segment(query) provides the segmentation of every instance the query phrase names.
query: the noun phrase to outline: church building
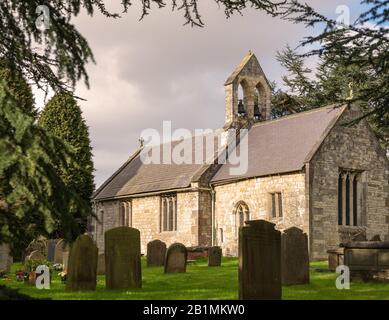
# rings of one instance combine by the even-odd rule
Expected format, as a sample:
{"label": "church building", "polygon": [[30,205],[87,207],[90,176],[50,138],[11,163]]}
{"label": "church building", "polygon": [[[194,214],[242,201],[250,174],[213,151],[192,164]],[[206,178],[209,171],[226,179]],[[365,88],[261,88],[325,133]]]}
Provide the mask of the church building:
{"label": "church building", "polygon": [[[380,235],[381,239],[389,240],[389,161],[379,142],[365,120],[351,126],[347,124],[361,114],[357,106],[330,106],[318,108],[277,118],[272,118],[270,85],[255,55],[249,52],[225,82],[225,125],[220,131],[227,132],[234,128],[238,133],[247,128],[247,170],[241,175],[232,174],[233,163],[204,162],[184,163],[180,164],[146,163],[142,160],[142,146],[96,191],[92,199],[97,219],[92,222],[90,231],[97,243],[100,252],[104,252],[104,232],[117,226],[129,226],[140,230],[142,253],[146,253],[147,242],[158,239],[170,244],[180,242],[187,246],[221,246],[225,255],[237,256],[239,227],[248,220],[264,219],[274,223],[279,230],[295,226],[307,233],[311,260],[327,258],[326,250],[337,248],[340,242],[362,235],[370,239],[373,235]],[[228,154],[228,143],[221,143],[220,147]],[[238,87],[243,89],[243,98],[239,98]],[[199,148],[194,141],[193,148]]]}

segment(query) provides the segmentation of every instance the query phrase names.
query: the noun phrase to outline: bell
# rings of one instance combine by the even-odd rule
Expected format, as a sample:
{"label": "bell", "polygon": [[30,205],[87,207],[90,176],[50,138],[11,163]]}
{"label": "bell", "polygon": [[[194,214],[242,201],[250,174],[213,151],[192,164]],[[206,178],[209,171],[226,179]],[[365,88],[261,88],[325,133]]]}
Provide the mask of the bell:
{"label": "bell", "polygon": [[238,106],[238,114],[239,116],[243,116],[246,115],[246,111],[245,110],[244,105],[241,99],[239,99]]}

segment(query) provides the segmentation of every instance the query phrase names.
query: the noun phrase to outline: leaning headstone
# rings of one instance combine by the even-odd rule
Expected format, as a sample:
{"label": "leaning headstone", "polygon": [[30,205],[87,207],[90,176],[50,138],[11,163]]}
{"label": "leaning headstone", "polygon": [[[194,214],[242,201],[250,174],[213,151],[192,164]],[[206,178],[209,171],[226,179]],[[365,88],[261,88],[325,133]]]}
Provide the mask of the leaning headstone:
{"label": "leaning headstone", "polygon": [[210,247],[208,250],[208,266],[219,266],[221,265],[222,251],[221,247],[215,246],[214,247]]}
{"label": "leaning headstone", "polygon": [[239,299],[248,300],[260,300],[264,299],[269,300],[281,299],[282,288],[281,283],[281,233],[274,228],[275,224],[262,220],[252,220],[246,222],[246,226],[239,228]]}
{"label": "leaning headstone", "polygon": [[98,250],[93,240],[87,235],[80,235],[70,247],[67,273],[66,290],[71,291],[93,291],[96,289],[97,269],[97,262]]}
{"label": "leaning headstone", "polygon": [[66,245],[64,240],[62,239],[56,243],[54,254],[54,263],[63,263],[63,252]]}
{"label": "leaning headstone", "polygon": [[28,257],[27,256],[26,260],[39,260],[41,261],[46,259],[44,255],[38,250],[34,250],[36,251],[32,251]]}
{"label": "leaning headstone", "polygon": [[100,275],[104,275],[105,273],[105,254],[103,253],[98,255],[97,270],[97,274]]}
{"label": "leaning headstone", "polygon": [[119,227],[105,231],[105,256],[106,288],[112,289],[140,288],[142,283],[141,272],[141,264],[140,237],[140,233],[138,229],[127,227]]}
{"label": "leaning headstone", "polygon": [[1,244],[0,247],[0,268],[1,270],[5,270],[6,272],[10,272],[13,261],[13,259],[11,255],[10,254],[10,249],[8,244]]}
{"label": "leaning headstone", "polygon": [[163,266],[164,264],[165,257],[166,253],[166,244],[163,242],[159,240],[153,240],[147,244],[147,266]]}
{"label": "leaning headstone", "polygon": [[165,273],[181,273],[186,272],[187,251],[185,246],[183,244],[179,243],[175,243],[171,245],[170,245],[168,249],[167,250],[165,260],[165,270],[164,268]]}
{"label": "leaning headstone", "polygon": [[56,243],[57,241],[53,239],[49,239],[47,243],[47,260],[51,262],[54,262],[55,252]]}
{"label": "leaning headstone", "polygon": [[47,246],[48,240],[43,237],[39,237],[38,239],[33,239],[35,240],[31,241],[27,248],[26,248],[24,253],[26,258],[28,256],[34,251],[39,251],[44,257],[44,259],[46,259],[47,251]]}
{"label": "leaning headstone", "polygon": [[307,234],[297,227],[291,227],[283,232],[281,236],[281,240],[282,258],[281,262],[282,268],[282,285],[306,284],[309,283],[309,264],[308,241]]}

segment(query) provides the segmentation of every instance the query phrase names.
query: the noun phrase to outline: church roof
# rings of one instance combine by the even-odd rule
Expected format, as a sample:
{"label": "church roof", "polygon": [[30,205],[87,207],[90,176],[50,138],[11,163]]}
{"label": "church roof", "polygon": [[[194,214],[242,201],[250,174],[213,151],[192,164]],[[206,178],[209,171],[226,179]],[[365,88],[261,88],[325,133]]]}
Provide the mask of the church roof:
{"label": "church roof", "polygon": [[[155,163],[143,163],[141,156],[141,149],[137,150],[132,157],[128,160],[97,190],[93,196],[94,200],[104,199],[144,193],[173,190],[189,187],[193,179],[203,167],[206,160],[206,152],[203,152],[204,143],[206,135],[202,135],[203,139],[197,139],[195,136],[188,139],[192,139],[191,148],[192,152],[184,155],[183,164],[177,164],[172,161],[171,164]],[[164,150],[170,153],[180,141],[171,141],[171,148],[168,143],[155,146],[153,152],[159,152],[162,160]],[[214,139],[214,153],[217,149],[218,143],[218,136],[212,136]],[[200,154],[200,149],[203,156],[200,161],[196,161],[196,155]]]}
{"label": "church roof", "polygon": [[[234,176],[230,175],[230,168],[234,167],[229,163],[222,165],[211,180],[212,183],[217,183],[245,178],[290,172],[301,170],[320,145],[345,108],[336,108],[330,106],[283,117],[278,119],[258,123],[252,126],[248,133],[248,169],[245,175]],[[192,161],[186,161],[182,164],[145,164],[141,158],[141,149],[137,150],[131,158],[127,161],[95,192],[93,199],[98,200],[154,192],[165,192],[190,187],[192,182],[198,180],[198,176],[202,174],[207,165],[194,161],[195,155],[204,147],[201,139],[192,138],[192,153],[184,158],[192,157]],[[214,151],[217,150],[219,137],[215,135]],[[168,144],[162,144],[159,151],[161,155]],[[171,145],[172,150],[181,141],[173,141]]]}
{"label": "church roof", "polygon": [[258,123],[251,128],[248,133],[248,169],[245,175],[234,176],[230,174],[230,169],[235,167],[229,163],[224,164],[217,172],[210,182],[218,182],[283,173],[298,171],[304,167],[305,163],[309,161],[320,145],[343,111],[345,107],[336,108],[333,106],[329,106],[287,116],[277,119]]}

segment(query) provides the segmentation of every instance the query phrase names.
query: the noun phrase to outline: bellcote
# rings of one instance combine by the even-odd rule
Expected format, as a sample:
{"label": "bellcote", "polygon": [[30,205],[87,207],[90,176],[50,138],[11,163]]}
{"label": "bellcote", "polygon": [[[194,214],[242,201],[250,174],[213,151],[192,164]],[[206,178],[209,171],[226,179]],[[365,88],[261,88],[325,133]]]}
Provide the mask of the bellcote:
{"label": "bellcote", "polygon": [[[264,121],[270,119],[271,107],[271,89],[268,81],[255,55],[250,51],[242,60],[225,82],[225,97],[226,101],[225,122],[225,128],[237,126],[241,127],[258,121]],[[242,98],[239,95],[240,86],[243,93]]]}

